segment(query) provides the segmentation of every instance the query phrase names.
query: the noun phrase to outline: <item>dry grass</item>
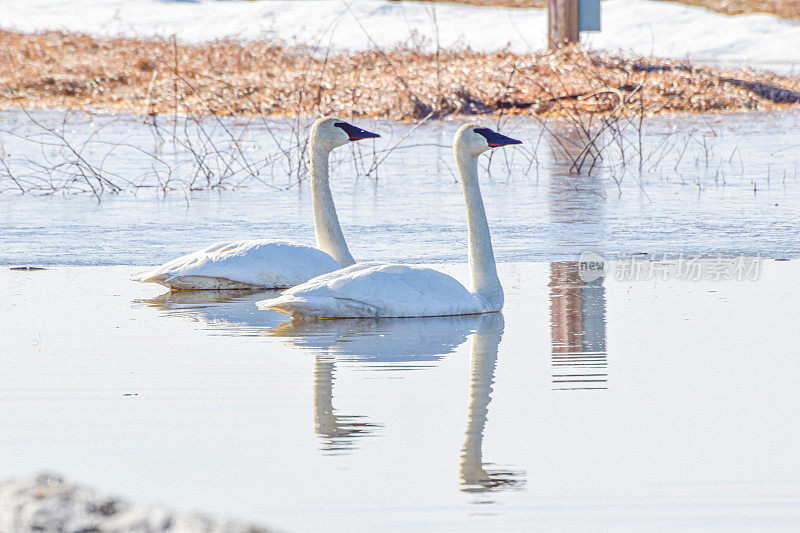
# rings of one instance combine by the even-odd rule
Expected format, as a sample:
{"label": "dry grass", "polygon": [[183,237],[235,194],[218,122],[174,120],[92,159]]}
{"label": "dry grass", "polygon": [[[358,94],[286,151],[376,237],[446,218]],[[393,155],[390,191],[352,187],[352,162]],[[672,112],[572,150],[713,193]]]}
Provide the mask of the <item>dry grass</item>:
{"label": "dry grass", "polygon": [[429,116],[502,112],[563,116],[573,112],[604,113],[635,103],[637,113],[728,111],[779,108],[800,103],[800,78],[740,71],[723,72],[665,60],[629,59],[574,48],[534,54],[441,51],[435,54],[407,48],[384,51],[352,52],[313,58],[306,50],[267,42],[239,43],[221,41],[190,47],[167,41],[128,39],[96,39],[85,35],[51,32],[34,35],[0,31],[0,106],[84,108],[150,114],[172,113],[234,115],[271,114],[328,114],[413,119]]}
{"label": "dry grass", "polygon": [[[800,0],[674,0],[678,3],[702,7],[725,14],[732,15],[751,13],[765,13],[774,14],[782,17],[800,19]],[[486,6],[497,6],[517,8],[545,8],[548,0],[431,0]]]}

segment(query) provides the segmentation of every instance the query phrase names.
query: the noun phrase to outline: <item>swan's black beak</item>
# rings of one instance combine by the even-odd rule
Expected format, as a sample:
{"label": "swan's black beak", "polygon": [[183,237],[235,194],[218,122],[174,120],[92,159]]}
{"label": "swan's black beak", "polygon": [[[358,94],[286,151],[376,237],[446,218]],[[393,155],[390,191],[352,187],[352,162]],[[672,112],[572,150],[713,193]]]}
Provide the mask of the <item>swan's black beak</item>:
{"label": "swan's black beak", "polygon": [[348,136],[350,141],[356,141],[369,138],[378,138],[381,136],[379,134],[373,133],[357,127],[345,122],[337,122],[333,125],[342,129]]}
{"label": "swan's black beak", "polygon": [[474,131],[486,138],[488,145],[492,148],[516,144],[522,144],[522,141],[511,138],[498,133],[488,128],[476,128]]}

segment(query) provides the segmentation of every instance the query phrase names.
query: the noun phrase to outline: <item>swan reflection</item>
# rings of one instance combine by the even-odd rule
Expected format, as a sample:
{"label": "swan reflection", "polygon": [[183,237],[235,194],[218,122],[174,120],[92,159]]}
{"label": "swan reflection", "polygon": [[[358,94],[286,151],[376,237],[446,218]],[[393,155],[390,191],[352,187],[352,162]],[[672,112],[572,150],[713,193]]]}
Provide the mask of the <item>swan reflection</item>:
{"label": "swan reflection", "polygon": [[410,370],[431,366],[465,342],[468,335],[474,331],[480,321],[480,315],[463,315],[438,317],[316,320],[296,320],[285,323],[271,330],[270,335],[284,338],[287,344],[316,351],[322,350],[342,361],[370,363],[370,369],[397,370]]}
{"label": "swan reflection", "polygon": [[482,444],[491,396],[498,350],[504,326],[501,313],[440,317],[287,321],[283,314],[256,310],[255,302],[268,297],[275,291],[256,291],[193,291],[171,292],[152,299],[135,300],[134,304],[159,309],[169,316],[183,317],[202,323],[212,329],[232,335],[265,335],[314,354],[314,430],[320,440],[320,448],[324,454],[338,455],[351,452],[362,438],[372,436],[384,426],[364,416],[340,413],[334,406],[334,387],[338,363],[353,363],[370,370],[387,371],[416,370],[431,367],[465,342],[472,333],[470,393],[466,438],[462,451],[459,473],[463,492],[482,492],[519,487],[524,484],[524,472],[483,462]]}
{"label": "swan reflection", "polygon": [[318,354],[315,358],[314,383],[314,417],[315,431],[322,441],[321,448],[324,453],[334,455],[344,453],[355,448],[356,438],[370,436],[382,425],[369,422],[365,416],[338,414],[333,405],[333,384],[335,380],[335,365],[333,357]]}
{"label": "swan reflection", "polygon": [[155,298],[134,300],[134,305],[150,307],[162,311],[164,315],[179,317],[201,323],[208,329],[217,331],[221,334],[238,336],[259,335],[266,329],[272,328],[286,321],[285,316],[273,311],[259,311],[255,305],[256,301],[277,296],[280,292],[276,290],[203,290],[201,291],[174,291],[165,293]]}
{"label": "swan reflection", "polygon": [[488,416],[488,406],[491,401],[491,396],[498,351],[504,328],[503,316],[499,313],[481,315],[472,341],[470,381],[470,400],[465,442],[462,450],[460,468],[460,476],[463,492],[485,492],[497,490],[521,488],[525,483],[525,472],[517,469],[499,467],[492,463],[484,463],[482,447],[485,428]]}
{"label": "swan reflection", "polygon": [[315,353],[314,410],[315,431],[322,441],[321,448],[324,453],[331,454],[345,453],[354,448],[358,438],[370,436],[382,426],[361,416],[339,414],[333,404],[336,361],[359,362],[375,370],[408,370],[426,368],[455,350],[479,324],[480,316],[459,316],[394,319],[355,319],[290,321],[272,329],[268,335],[282,338],[287,344],[311,351]]}

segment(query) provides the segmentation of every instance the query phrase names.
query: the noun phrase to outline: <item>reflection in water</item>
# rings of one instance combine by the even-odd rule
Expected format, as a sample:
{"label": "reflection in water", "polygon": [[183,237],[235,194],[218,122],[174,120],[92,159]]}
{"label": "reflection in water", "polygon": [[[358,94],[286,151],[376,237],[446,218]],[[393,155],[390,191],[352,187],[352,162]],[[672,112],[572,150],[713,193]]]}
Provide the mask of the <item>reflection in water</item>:
{"label": "reflection in water", "polygon": [[269,335],[285,337],[287,343],[306,349],[324,350],[341,361],[369,363],[369,369],[390,370],[413,370],[431,366],[464,342],[469,334],[474,331],[480,321],[480,315],[437,317],[315,320],[296,320],[285,323],[271,330]]}
{"label": "reflection in water", "polygon": [[358,319],[291,321],[272,329],[268,334],[282,338],[289,344],[315,352],[314,407],[315,431],[322,441],[321,449],[324,453],[335,454],[346,453],[354,448],[358,438],[373,435],[380,424],[372,423],[362,416],[339,414],[333,405],[333,386],[336,372],[335,361],[356,362],[371,369],[384,370],[409,370],[429,367],[465,341],[467,336],[479,325],[480,315],[469,316],[392,319]]}
{"label": "reflection in water", "polygon": [[524,471],[496,467],[491,463],[483,463],[482,444],[491,396],[499,344],[503,333],[504,323],[502,314],[498,313],[482,314],[472,342],[470,382],[470,401],[465,442],[462,451],[460,467],[460,478],[465,492],[484,492],[497,490],[521,488],[525,484]]}
{"label": "reflection in water", "polygon": [[[279,295],[280,291],[254,290],[224,290],[220,291],[180,291],[164,293],[157,298],[138,300],[133,303],[160,309],[168,315],[191,319],[203,323],[212,329],[226,335],[247,336],[268,334],[277,336],[314,335],[314,328],[287,321],[286,315],[271,311],[260,311],[254,302]],[[370,435],[380,425],[367,422],[364,417],[337,414],[333,406],[333,383],[335,379],[335,366],[333,357],[317,351],[315,363],[314,388],[315,426],[316,433],[324,439],[322,448],[326,453],[335,454],[354,448],[353,438]],[[335,330],[318,321],[321,332],[327,331],[331,342],[336,340]],[[369,333],[369,328],[362,328],[364,334]],[[325,342],[316,344],[323,348]]]}
{"label": "reflection in water", "polygon": [[[605,291],[602,278],[586,283],[580,279],[578,262],[553,262],[551,266],[550,284],[553,390],[607,389],[606,323],[605,318],[606,310]],[[576,256],[587,250],[587,246],[604,241],[607,233],[603,180],[599,179],[597,171],[590,172],[596,152],[580,129],[559,131],[558,139],[548,137],[553,164],[548,191],[548,213],[551,224],[558,229],[556,247],[571,248]],[[588,146],[593,149],[584,150]]]}
{"label": "reflection in water", "polygon": [[368,422],[364,416],[343,415],[337,414],[333,404],[333,383],[335,379],[335,366],[333,357],[317,355],[315,359],[314,390],[314,420],[316,433],[323,440],[321,448],[325,453],[334,455],[346,452],[355,447],[355,438],[371,435],[381,425]]}
{"label": "reflection in water", "polygon": [[337,362],[357,363],[359,367],[385,371],[412,370],[430,367],[466,341],[468,335],[474,332],[471,357],[470,401],[466,434],[460,465],[460,478],[465,492],[483,492],[524,486],[524,472],[495,466],[482,461],[482,444],[491,396],[498,350],[504,327],[503,316],[499,313],[458,316],[392,319],[361,319],[285,321],[285,316],[257,310],[254,302],[269,297],[270,291],[181,291],[167,293],[154,299],[138,300],[133,303],[160,309],[168,315],[193,319],[230,335],[251,335],[264,334],[281,339],[288,344],[311,351],[315,354],[314,379],[314,425],[323,453],[333,455],[348,453],[356,447],[360,438],[374,435],[382,425],[371,421],[365,416],[340,414],[334,406],[334,386]]}
{"label": "reflection in water", "polygon": [[271,328],[286,321],[286,316],[274,311],[259,311],[254,303],[262,299],[276,297],[281,292],[274,290],[205,290],[203,291],[177,291],[165,293],[155,298],[134,300],[133,304],[155,308],[163,311],[165,315],[185,318],[202,323],[209,329],[217,331],[224,335],[247,336],[259,335],[267,328]]}
{"label": "reflection in water", "polygon": [[606,300],[602,277],[590,282],[584,282],[579,276],[579,264],[575,262],[553,262],[551,266],[550,284],[552,361],[554,390],[567,390],[608,389],[606,341]]}

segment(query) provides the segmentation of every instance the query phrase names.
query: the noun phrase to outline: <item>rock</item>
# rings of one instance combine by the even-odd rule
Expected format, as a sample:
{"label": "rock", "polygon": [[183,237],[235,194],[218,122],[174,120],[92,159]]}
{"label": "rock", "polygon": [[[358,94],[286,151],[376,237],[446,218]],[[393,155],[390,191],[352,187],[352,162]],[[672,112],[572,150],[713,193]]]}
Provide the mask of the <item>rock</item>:
{"label": "rock", "polygon": [[160,532],[181,533],[267,533],[268,529],[239,522],[217,519],[204,514],[192,512],[176,512],[157,505],[146,505],[133,503],[103,494],[95,489],[72,484],[53,474],[43,473],[31,477],[0,482],[0,532],[83,533],[156,533]]}

